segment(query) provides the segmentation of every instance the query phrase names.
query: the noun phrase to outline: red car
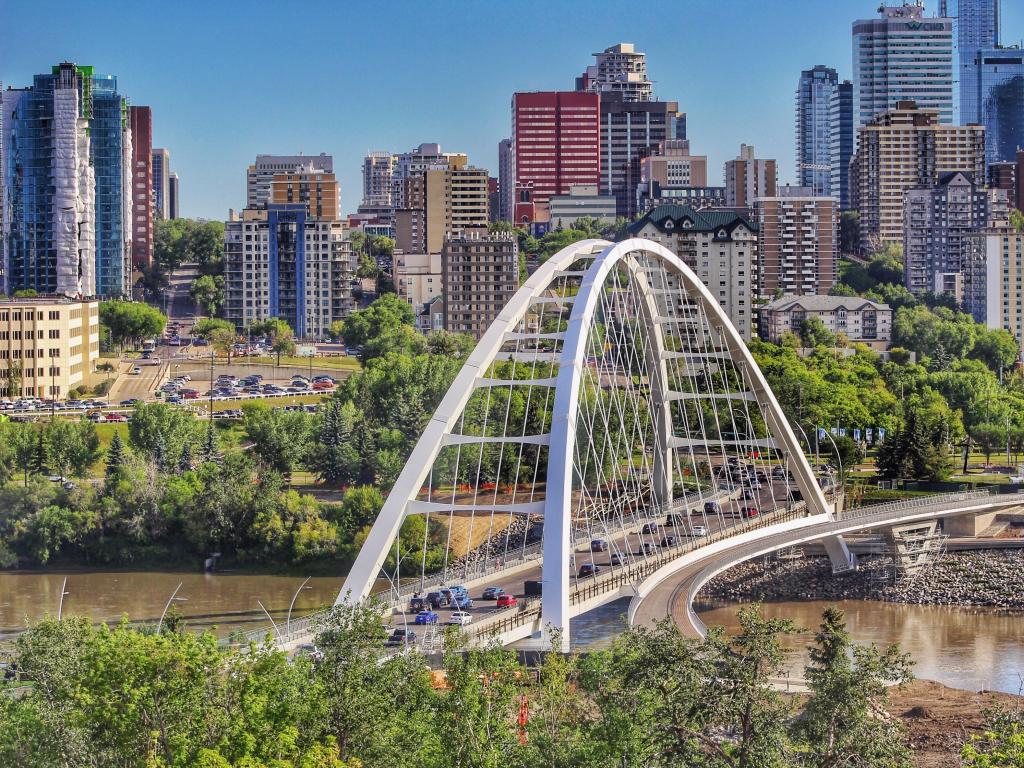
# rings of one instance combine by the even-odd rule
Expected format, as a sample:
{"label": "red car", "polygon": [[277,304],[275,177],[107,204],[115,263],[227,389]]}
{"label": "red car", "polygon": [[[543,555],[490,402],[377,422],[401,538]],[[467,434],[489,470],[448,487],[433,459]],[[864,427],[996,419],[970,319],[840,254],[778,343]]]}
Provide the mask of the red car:
{"label": "red car", "polygon": [[752,507],[746,507],[741,510],[742,517],[747,519],[755,517],[759,515],[759,509]]}
{"label": "red car", "polygon": [[517,600],[515,596],[508,594],[500,594],[496,600],[496,605],[498,608],[513,607],[517,606]]}
{"label": "red car", "polygon": [[182,398],[187,400],[196,399],[200,398],[200,392],[196,390],[184,390],[181,394]]}
{"label": "red car", "polygon": [[106,415],[106,422],[124,422],[128,420],[126,416],[122,414],[116,413],[110,413]]}
{"label": "red car", "polygon": [[335,385],[333,383],[325,381],[315,382],[311,388],[315,391],[322,391],[329,390],[333,389]]}

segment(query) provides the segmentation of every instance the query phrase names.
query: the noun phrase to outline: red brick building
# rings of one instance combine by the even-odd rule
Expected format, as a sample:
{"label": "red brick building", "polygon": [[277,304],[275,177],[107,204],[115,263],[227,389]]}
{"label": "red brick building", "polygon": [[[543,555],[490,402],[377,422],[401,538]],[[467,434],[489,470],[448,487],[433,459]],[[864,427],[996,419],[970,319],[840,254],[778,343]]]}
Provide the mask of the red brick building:
{"label": "red brick building", "polygon": [[547,205],[552,196],[569,194],[571,184],[600,184],[600,95],[596,93],[574,92],[529,92],[513,94],[512,118],[515,186],[514,219],[517,223],[546,221],[548,217]]}
{"label": "red brick building", "polygon": [[153,258],[153,246],[154,208],[152,196],[152,119],[151,108],[147,106],[130,106],[130,125],[132,137],[132,264],[134,268],[140,270],[151,265]]}

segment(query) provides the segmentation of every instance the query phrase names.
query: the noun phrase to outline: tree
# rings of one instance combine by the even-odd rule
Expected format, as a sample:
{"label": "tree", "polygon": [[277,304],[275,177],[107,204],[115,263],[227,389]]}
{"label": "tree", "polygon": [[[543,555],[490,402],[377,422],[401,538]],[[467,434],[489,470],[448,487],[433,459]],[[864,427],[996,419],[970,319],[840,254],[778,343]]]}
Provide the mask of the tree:
{"label": "tree", "polygon": [[167,319],[160,311],[140,302],[115,300],[102,302],[100,306],[100,322],[109,329],[112,341],[118,348],[127,342],[140,343],[143,339],[158,336],[163,332]]}
{"label": "tree", "polygon": [[19,397],[22,393],[23,365],[20,360],[11,360],[7,372],[5,384],[5,394],[11,397]]}
{"label": "tree", "polygon": [[126,458],[126,447],[122,439],[119,431],[115,432],[106,456],[106,463],[105,478],[108,483],[112,481],[120,470],[124,465]]}
{"label": "tree", "polygon": [[242,408],[244,415],[242,424],[246,439],[253,444],[254,453],[258,460],[270,468],[288,478],[296,466],[302,463],[309,448],[309,440],[313,425],[312,416],[304,411],[285,411],[272,408],[262,401],[251,401],[243,404]]}
{"label": "tree", "polygon": [[234,324],[226,320],[213,318],[204,318],[195,323],[193,330],[193,335],[210,340],[214,332],[221,330],[229,331],[234,337],[235,329]]}
{"label": "tree", "polygon": [[978,445],[984,454],[986,465],[991,465],[991,454],[1006,445],[1007,435],[1005,427],[995,423],[982,423],[974,426],[969,429],[970,436]]}
{"label": "tree", "polygon": [[929,481],[944,480],[948,474],[949,457],[942,439],[936,432],[936,425],[928,426],[916,404],[907,404],[904,409],[903,428],[891,430],[879,449],[877,456],[878,474],[885,479],[906,478]]}
{"label": "tree", "polygon": [[800,327],[800,336],[805,347],[813,348],[822,347],[832,347],[836,346],[836,336],[828,330],[821,318],[817,316],[811,316],[802,321]]}
{"label": "tree", "polygon": [[60,419],[47,424],[43,431],[45,438],[47,461],[48,466],[62,477],[69,475],[80,477],[87,475],[100,454],[100,445],[95,426],[91,421],[85,419],[75,422]]}
{"label": "tree", "polygon": [[[129,426],[129,441],[133,449],[141,456],[152,460],[171,468],[177,464],[186,442],[193,442],[196,438],[196,430],[198,425],[191,413],[164,403],[140,403],[135,406]],[[163,456],[157,457],[158,450],[162,451]]]}
{"label": "tree", "polygon": [[251,336],[266,336],[270,344],[270,349],[277,355],[277,364],[280,365],[280,359],[282,355],[293,354],[295,349],[294,340],[294,332],[285,320],[278,318],[268,318],[270,319],[255,322],[250,325],[249,331]]}
{"label": "tree", "polygon": [[237,338],[234,328],[229,323],[229,327],[217,327],[210,331],[207,338],[211,346],[215,353],[226,357],[228,363],[230,364]]}
{"label": "tree", "polygon": [[201,457],[204,462],[212,461],[216,455],[217,447],[217,440],[212,420],[208,422],[201,452]]}
{"label": "tree", "polygon": [[353,403],[342,403],[338,398],[333,398],[321,409],[316,441],[312,442],[306,462],[309,469],[317,474],[318,481],[335,486],[355,482],[360,476],[361,460],[352,439],[358,419],[358,411]]}
{"label": "tree", "polygon": [[974,345],[970,352],[970,358],[983,361],[993,372],[1008,371],[1020,355],[1020,347],[1013,335],[1005,329],[991,329],[979,324],[977,328]]}
{"label": "tree", "polygon": [[216,315],[224,302],[224,278],[220,275],[212,276],[207,274],[196,278],[191,284],[189,290],[190,296],[205,313],[211,316]]}
{"label": "tree", "polygon": [[812,694],[794,725],[794,735],[808,745],[807,765],[822,768],[843,765],[909,767],[911,763],[904,732],[899,722],[879,715],[887,700],[887,685],[908,683],[912,678],[910,658],[893,645],[882,651],[873,646],[854,646],[847,632],[843,612],[831,605],[825,609],[805,673]]}
{"label": "tree", "polygon": [[378,339],[389,335],[401,326],[413,326],[415,322],[415,311],[409,304],[393,294],[387,294],[377,299],[365,309],[354,312],[345,320],[341,330],[345,343],[351,347],[361,347]]}
{"label": "tree", "polygon": [[841,214],[839,228],[839,245],[841,254],[855,254],[859,252],[860,248],[860,214],[856,211],[845,211]]}

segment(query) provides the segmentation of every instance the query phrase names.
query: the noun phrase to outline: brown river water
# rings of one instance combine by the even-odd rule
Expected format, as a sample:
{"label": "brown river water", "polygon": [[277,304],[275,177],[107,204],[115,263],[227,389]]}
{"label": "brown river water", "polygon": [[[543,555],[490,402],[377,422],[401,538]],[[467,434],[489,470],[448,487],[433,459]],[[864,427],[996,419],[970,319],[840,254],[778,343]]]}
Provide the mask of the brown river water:
{"label": "brown river water", "polygon": [[[124,614],[132,621],[156,623],[175,588],[182,583],[175,605],[192,629],[211,628],[220,636],[270,625],[258,602],[270,612],[275,622],[284,623],[291,599],[302,583],[303,577],[241,573],[99,572],[49,571],[45,572],[0,572],[0,644],[8,643],[31,622],[57,612],[63,578],[68,577],[63,615],[83,615],[95,622],[115,622]],[[915,675],[954,687],[973,691],[988,689],[1017,694],[1024,680],[1024,617],[982,609],[905,605],[867,601],[843,601],[838,604],[846,613],[850,633],[857,643],[898,643],[916,662]],[[767,616],[790,618],[809,632],[784,639],[792,652],[788,664],[792,677],[801,678],[808,645],[826,602],[765,603],[763,610]],[[628,602],[619,600],[572,621],[573,642],[582,650],[604,646],[621,630]],[[293,618],[332,603],[345,577],[313,577],[296,597]],[[701,610],[703,622],[736,632],[738,604]]]}

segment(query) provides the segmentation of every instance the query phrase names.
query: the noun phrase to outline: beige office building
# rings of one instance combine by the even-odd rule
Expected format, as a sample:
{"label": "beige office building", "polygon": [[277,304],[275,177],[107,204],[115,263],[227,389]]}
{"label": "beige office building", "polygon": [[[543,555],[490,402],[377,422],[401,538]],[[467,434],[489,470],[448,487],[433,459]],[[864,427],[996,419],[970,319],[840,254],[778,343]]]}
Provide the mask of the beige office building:
{"label": "beige office building", "polygon": [[1001,226],[967,238],[967,256],[963,274],[963,304],[975,320],[993,329],[1005,329],[1013,334],[1024,353],[1024,268],[1024,235],[1011,226]]}
{"label": "beige office building", "polygon": [[952,172],[971,174],[975,179],[985,179],[985,128],[979,125],[957,126],[940,124],[940,112],[935,109],[921,109],[912,101],[900,101],[894,109],[882,113],[858,129],[858,147],[850,168],[852,207],[860,211],[861,249],[866,252],[886,243],[902,243],[904,232],[904,199],[908,190],[934,187],[942,175]]}
{"label": "beige office building", "polygon": [[658,153],[640,159],[641,183],[657,182],[661,187],[707,187],[707,156],[691,155],[689,141],[673,139],[661,143]]}
{"label": "beige office building", "polygon": [[442,262],[446,330],[469,334],[479,339],[498,315],[519,286],[519,259],[517,238],[510,232],[488,234],[486,229],[464,231],[445,240]]}
{"label": "beige office building", "polygon": [[453,155],[447,168],[432,168],[402,180],[402,197],[406,204],[394,211],[396,249],[411,253],[442,253],[446,235],[455,234],[467,229],[487,227],[489,219],[488,170],[466,165],[466,155]]}
{"label": "beige office building", "polygon": [[[59,297],[39,297],[28,299],[0,299],[0,395],[10,397],[24,396],[65,398],[70,390],[89,383],[99,356],[99,301],[76,301]],[[21,373],[13,378],[20,380],[19,391],[9,392],[13,371]]]}

